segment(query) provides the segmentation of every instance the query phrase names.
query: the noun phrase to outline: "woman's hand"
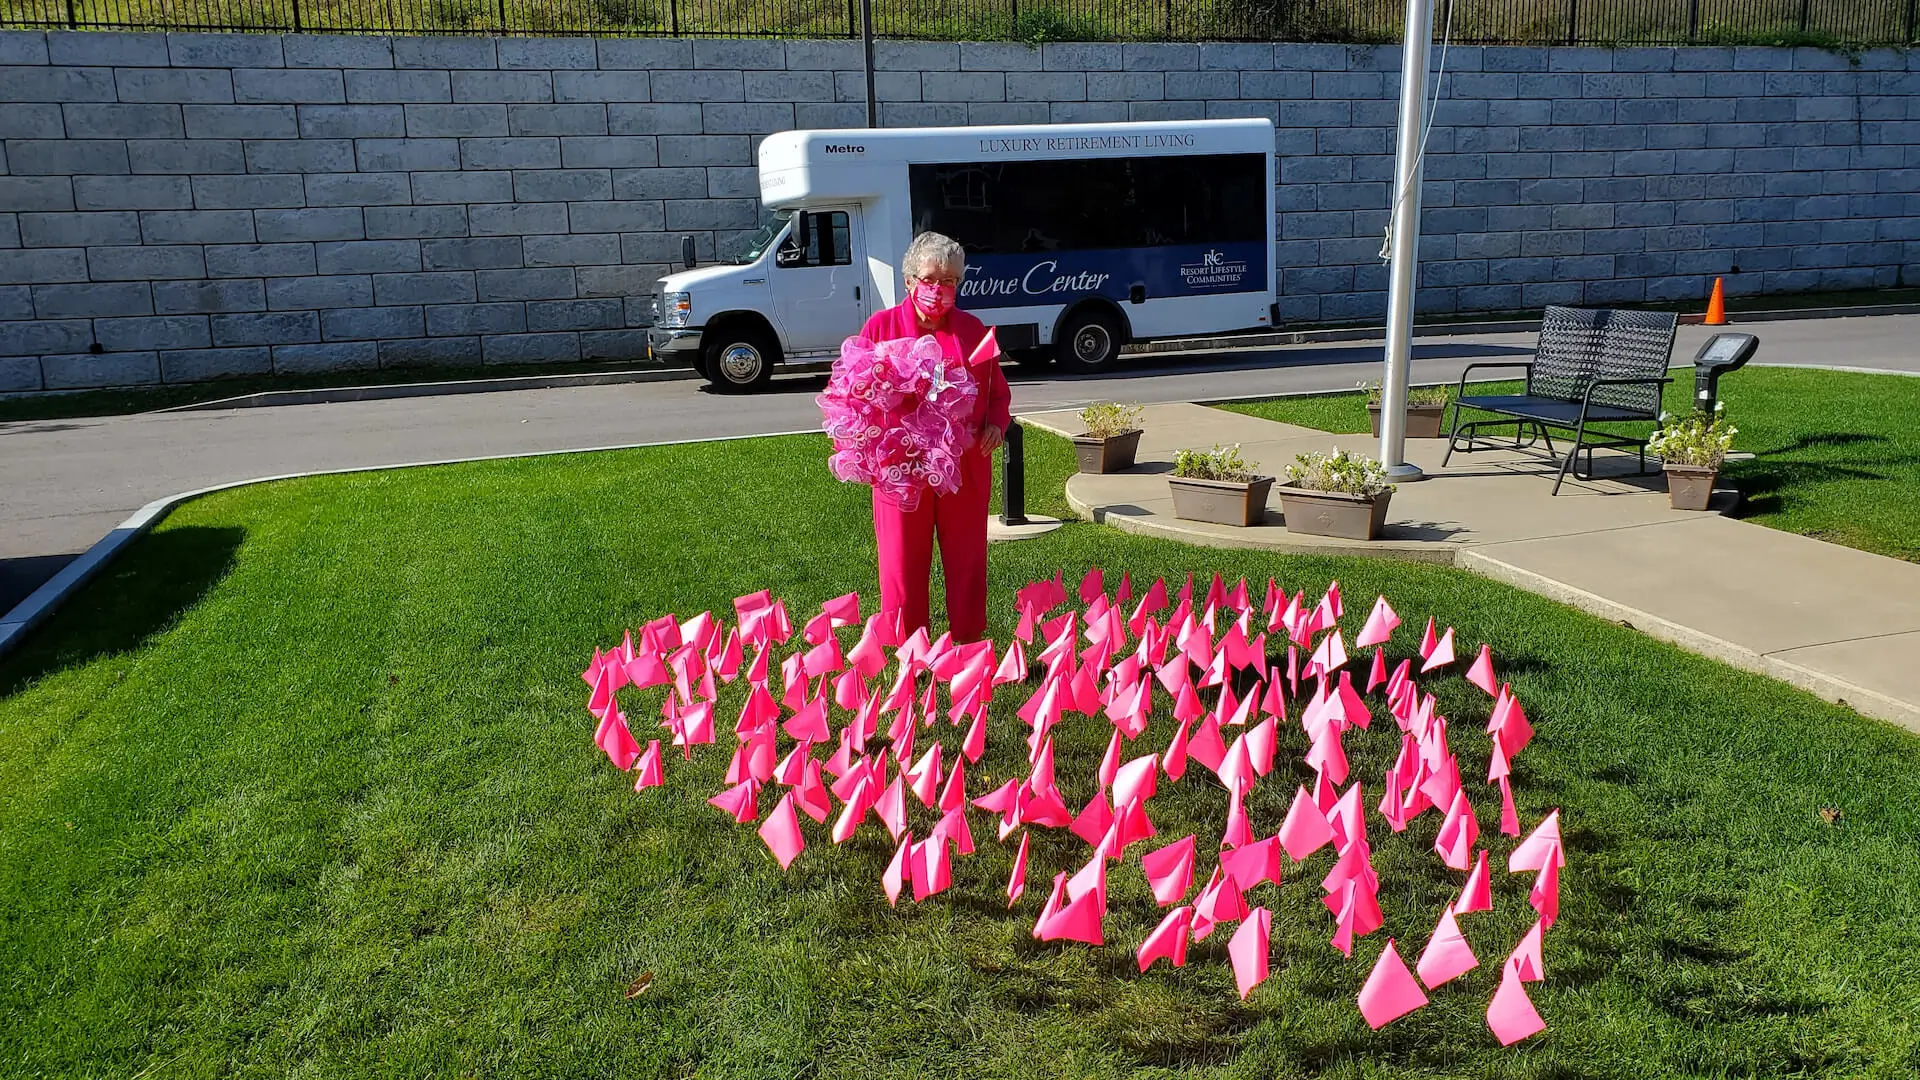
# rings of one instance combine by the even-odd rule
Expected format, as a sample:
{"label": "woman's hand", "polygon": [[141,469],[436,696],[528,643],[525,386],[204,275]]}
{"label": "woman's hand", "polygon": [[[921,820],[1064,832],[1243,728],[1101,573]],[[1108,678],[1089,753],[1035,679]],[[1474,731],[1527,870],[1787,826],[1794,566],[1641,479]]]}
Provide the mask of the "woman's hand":
{"label": "woman's hand", "polygon": [[987,424],[982,429],[979,435],[977,446],[983,454],[990,454],[1002,445],[1004,438],[1004,431],[1001,427],[991,424]]}

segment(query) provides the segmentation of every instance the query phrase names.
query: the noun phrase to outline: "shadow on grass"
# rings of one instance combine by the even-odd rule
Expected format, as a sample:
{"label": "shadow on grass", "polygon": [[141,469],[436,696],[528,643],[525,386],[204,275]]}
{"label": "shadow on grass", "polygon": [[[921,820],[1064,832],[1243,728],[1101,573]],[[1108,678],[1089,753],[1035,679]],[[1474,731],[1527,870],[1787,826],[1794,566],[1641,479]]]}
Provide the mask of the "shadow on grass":
{"label": "shadow on grass", "polygon": [[0,697],[7,697],[49,674],[138,648],[203,599],[234,565],[236,553],[245,536],[244,528],[191,527],[170,528],[143,537],[31,636],[18,654],[0,663]]}

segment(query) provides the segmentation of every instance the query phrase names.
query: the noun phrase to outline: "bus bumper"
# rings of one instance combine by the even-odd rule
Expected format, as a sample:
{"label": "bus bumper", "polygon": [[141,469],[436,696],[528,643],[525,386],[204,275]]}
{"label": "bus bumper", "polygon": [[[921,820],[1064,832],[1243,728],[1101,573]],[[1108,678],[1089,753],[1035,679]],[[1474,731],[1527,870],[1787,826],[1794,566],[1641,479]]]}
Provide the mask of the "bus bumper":
{"label": "bus bumper", "polygon": [[703,332],[699,329],[670,329],[654,327],[648,330],[648,358],[652,361],[698,367]]}

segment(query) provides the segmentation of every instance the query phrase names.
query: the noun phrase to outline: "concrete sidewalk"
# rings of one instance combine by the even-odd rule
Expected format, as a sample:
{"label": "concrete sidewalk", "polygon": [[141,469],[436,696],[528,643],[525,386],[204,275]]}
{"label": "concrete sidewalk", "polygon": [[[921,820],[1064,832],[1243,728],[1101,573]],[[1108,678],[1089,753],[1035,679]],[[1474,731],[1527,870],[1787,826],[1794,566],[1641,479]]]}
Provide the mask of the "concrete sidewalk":
{"label": "concrete sidewalk", "polygon": [[[1123,475],[1074,475],[1067,484],[1068,499],[1081,516],[1129,531],[1208,545],[1307,553],[1384,556],[1455,565],[1551,598],[1742,668],[1769,675],[1877,718],[1920,729],[1920,566],[1712,514],[1670,510],[1662,476],[1625,477],[1636,465],[1632,455],[1596,454],[1601,479],[1569,482],[1553,497],[1551,467],[1540,454],[1498,450],[1458,456],[1444,469],[1445,440],[1409,440],[1407,457],[1431,478],[1397,488],[1384,537],[1368,543],[1288,533],[1274,497],[1265,524],[1243,529],[1176,520],[1166,479],[1174,449],[1238,442],[1246,459],[1263,474],[1280,475],[1295,454],[1341,444],[1363,451],[1371,441],[1364,436],[1340,436],[1187,403],[1148,407],[1137,468]],[[1019,419],[1069,436],[1081,430],[1074,412],[1022,414]],[[1714,509],[1732,508],[1733,493],[1720,492]]]}

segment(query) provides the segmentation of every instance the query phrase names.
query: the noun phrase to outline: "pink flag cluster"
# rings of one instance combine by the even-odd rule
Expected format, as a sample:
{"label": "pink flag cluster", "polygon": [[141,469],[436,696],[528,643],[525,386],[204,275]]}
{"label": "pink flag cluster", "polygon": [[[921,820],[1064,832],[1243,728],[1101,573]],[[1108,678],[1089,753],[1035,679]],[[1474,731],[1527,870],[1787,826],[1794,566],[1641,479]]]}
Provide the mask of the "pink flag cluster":
{"label": "pink flag cluster", "polygon": [[961,485],[961,457],[974,441],[971,418],[979,388],[965,364],[948,362],[934,337],[873,343],[858,337],[845,340],[825,392],[815,399],[823,414],[823,427],[835,446],[829,461],[832,472],[843,481],[869,484],[910,511],[927,490],[950,495]]}
{"label": "pink flag cluster", "polygon": [[[1433,855],[1463,881],[1411,968],[1389,939],[1357,994],[1360,1013],[1376,1029],[1427,1004],[1427,995],[1479,966],[1459,919],[1494,908],[1487,847],[1437,700],[1418,680],[1455,662],[1453,630],[1428,621],[1416,655],[1387,658],[1401,620],[1383,596],[1373,602],[1349,650],[1338,583],[1313,600],[1270,582],[1257,602],[1244,579],[1230,588],[1217,576],[1200,597],[1190,576],[1175,595],[1158,579],[1137,597],[1127,575],[1111,591],[1098,568],[1081,581],[1072,605],[1063,575],[1029,584],[1015,594],[1018,629],[1006,648],[903,633],[895,616],[862,613],[855,593],[826,602],[796,633],[783,602],[763,591],[736,599],[731,623],[708,614],[655,619],[594,658],[585,673],[597,746],[643,790],[664,783],[661,739],[640,746],[619,703],[620,690],[659,690],[659,727],[684,756],[714,740],[720,685],[746,683],[724,788],[708,801],[757,833],[783,869],[807,850],[805,815],[837,845],[874,819],[894,852],[880,881],[888,903],[920,902],[954,886],[955,863],[976,851],[969,813],[987,813],[999,843],[1018,841],[1005,891],[1009,908],[1027,898],[1033,829],[1061,829],[1087,844],[1085,861],[1040,880],[1034,938],[1105,945],[1109,877],[1134,861],[1165,916],[1135,951],[1142,972],[1161,960],[1184,967],[1189,946],[1232,924],[1226,951],[1243,999],[1269,975],[1273,911],[1249,898],[1326,849],[1319,885],[1334,948],[1346,955],[1386,923],[1368,830],[1369,809],[1396,835],[1430,810],[1437,816]],[[1558,879],[1565,862],[1556,809],[1507,856],[1508,873],[1531,873],[1535,926],[1506,959],[1486,1022],[1504,1045],[1544,1029],[1523,985],[1542,978],[1541,940],[1558,916]],[[1488,781],[1501,797],[1500,834],[1519,836],[1510,778],[1533,729],[1483,644],[1465,677],[1490,697]],[[987,752],[989,707],[1002,687],[1032,685],[1015,712],[1023,728],[1025,772],[987,790],[969,792],[967,770]],[[1215,784],[1227,801],[1223,835],[1161,842],[1148,806],[1166,783]],[[1283,730],[1297,723],[1313,785],[1297,786],[1283,820],[1264,836],[1248,811],[1250,793],[1279,765]],[[1112,731],[1095,775],[1063,778],[1056,770],[1055,739],[1062,726],[1105,721]],[[1370,804],[1365,780],[1352,774],[1344,743],[1379,722],[1401,746]],[[1162,714],[1156,698],[1170,705],[1172,732],[1159,752],[1130,749]],[[1355,660],[1372,650],[1364,690],[1355,685]],[[938,740],[940,726],[958,732],[957,749]]]}

